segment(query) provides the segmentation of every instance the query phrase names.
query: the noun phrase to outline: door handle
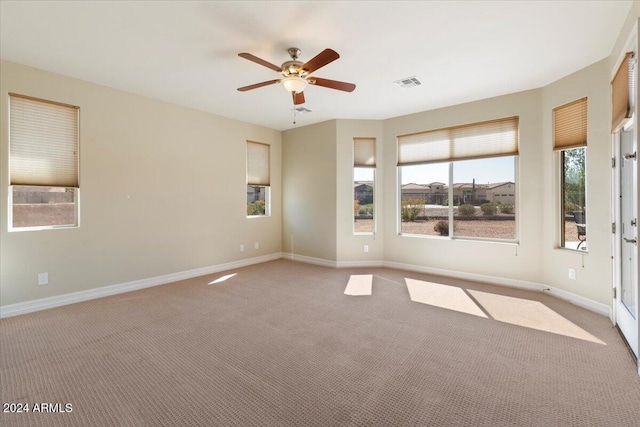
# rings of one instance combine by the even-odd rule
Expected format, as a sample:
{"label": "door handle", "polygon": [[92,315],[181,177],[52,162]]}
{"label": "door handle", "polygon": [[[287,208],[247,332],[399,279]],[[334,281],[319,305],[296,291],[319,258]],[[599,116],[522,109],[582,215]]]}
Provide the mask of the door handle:
{"label": "door handle", "polygon": [[637,244],[637,239],[635,238],[631,239],[623,238],[623,239],[626,243],[630,243]]}
{"label": "door handle", "polygon": [[628,160],[631,159],[636,159],[636,152],[632,153],[625,153],[624,155],[624,159]]}

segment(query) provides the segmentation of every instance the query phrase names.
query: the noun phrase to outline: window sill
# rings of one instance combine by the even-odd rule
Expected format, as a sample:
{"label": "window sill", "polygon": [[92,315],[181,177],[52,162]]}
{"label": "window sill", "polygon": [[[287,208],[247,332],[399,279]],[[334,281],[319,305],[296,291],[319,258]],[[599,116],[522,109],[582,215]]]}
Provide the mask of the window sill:
{"label": "window sill", "polygon": [[520,244],[518,240],[495,239],[487,238],[477,238],[458,236],[454,236],[452,237],[448,236],[426,235],[399,233],[398,232],[398,236],[402,237],[425,238],[423,239],[439,240],[462,241],[469,242],[492,243],[512,245],[518,245]]}
{"label": "window sill", "polygon": [[588,250],[570,248],[566,247],[561,247],[559,246],[554,248],[555,250],[559,250],[564,251],[571,253],[582,254],[584,255],[589,253]]}
{"label": "window sill", "polygon": [[80,228],[79,225],[58,225],[54,226],[44,226],[22,227],[8,227],[7,231],[11,233],[14,232],[41,231],[44,230],[49,230],[72,229],[76,229]]}

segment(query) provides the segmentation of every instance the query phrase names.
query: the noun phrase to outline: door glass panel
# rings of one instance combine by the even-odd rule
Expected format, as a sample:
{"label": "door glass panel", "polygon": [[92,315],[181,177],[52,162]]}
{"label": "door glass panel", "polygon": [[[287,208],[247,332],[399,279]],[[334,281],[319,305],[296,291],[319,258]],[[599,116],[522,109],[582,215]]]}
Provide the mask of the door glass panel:
{"label": "door glass panel", "polygon": [[633,147],[633,130],[621,132],[621,154],[620,182],[621,234],[622,238],[621,245],[621,267],[622,271],[621,284],[621,293],[620,297],[621,301],[625,307],[635,319],[637,315],[637,300],[636,291],[634,284],[635,244],[627,242],[636,238],[636,217],[633,205],[633,185],[634,169],[637,161],[632,158],[625,159],[625,154],[631,154]]}

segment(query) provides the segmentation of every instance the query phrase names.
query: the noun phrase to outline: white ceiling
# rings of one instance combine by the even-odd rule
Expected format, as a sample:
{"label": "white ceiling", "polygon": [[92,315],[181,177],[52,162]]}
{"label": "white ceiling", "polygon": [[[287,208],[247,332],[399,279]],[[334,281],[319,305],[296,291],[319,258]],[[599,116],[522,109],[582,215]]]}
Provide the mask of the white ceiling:
{"label": "white ceiling", "polygon": [[[278,65],[289,59],[286,48],[294,46],[302,50],[301,61],[308,60],[327,47],[337,51],[341,58],[312,74],[318,77],[355,83],[358,87],[352,94],[315,86],[306,88],[306,107],[314,112],[298,116],[297,127],[334,118],[357,119],[382,119],[544,86],[609,55],[632,1],[385,1],[281,2],[271,1],[195,2],[173,1],[116,2],[0,1],[0,55],[4,59],[224,116],[281,130],[294,127],[291,98],[279,84],[242,93],[235,88],[280,77],[276,72],[236,56],[240,52],[248,52]],[[400,89],[392,81],[416,75],[423,85],[410,89]]]}

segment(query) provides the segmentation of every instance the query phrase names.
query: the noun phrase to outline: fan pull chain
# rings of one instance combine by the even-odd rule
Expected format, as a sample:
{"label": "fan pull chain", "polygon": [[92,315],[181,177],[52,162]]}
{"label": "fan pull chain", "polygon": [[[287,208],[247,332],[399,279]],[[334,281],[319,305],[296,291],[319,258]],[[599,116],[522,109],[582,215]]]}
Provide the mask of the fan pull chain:
{"label": "fan pull chain", "polygon": [[296,115],[297,111],[295,103],[295,92],[292,92],[293,104],[293,123],[295,126],[296,122]]}

